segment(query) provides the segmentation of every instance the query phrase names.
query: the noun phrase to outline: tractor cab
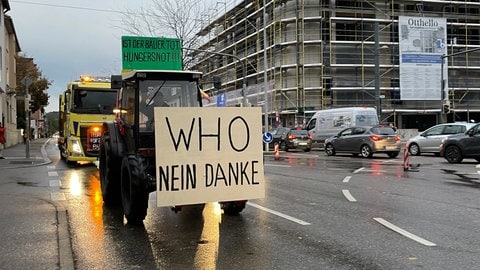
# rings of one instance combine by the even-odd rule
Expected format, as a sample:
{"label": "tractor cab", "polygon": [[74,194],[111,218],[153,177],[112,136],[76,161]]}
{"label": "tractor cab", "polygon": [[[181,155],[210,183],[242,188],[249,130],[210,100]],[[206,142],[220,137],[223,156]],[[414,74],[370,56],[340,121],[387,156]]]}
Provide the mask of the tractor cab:
{"label": "tractor cab", "polygon": [[130,151],[145,149],[154,149],[155,145],[154,135],[154,107],[198,107],[202,106],[199,88],[199,80],[202,74],[200,72],[161,70],[153,71],[133,71],[125,74],[112,76],[112,86],[121,87],[117,110],[117,118],[124,127],[131,135],[132,143],[129,148]]}

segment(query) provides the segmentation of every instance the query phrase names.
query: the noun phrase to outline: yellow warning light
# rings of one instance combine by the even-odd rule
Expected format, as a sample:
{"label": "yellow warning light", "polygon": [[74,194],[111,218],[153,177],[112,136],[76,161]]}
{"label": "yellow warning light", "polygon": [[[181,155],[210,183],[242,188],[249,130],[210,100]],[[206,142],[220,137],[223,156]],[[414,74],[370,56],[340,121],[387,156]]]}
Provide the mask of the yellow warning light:
{"label": "yellow warning light", "polygon": [[81,75],[80,78],[81,81],[84,82],[90,82],[92,81],[92,77],[89,75]]}

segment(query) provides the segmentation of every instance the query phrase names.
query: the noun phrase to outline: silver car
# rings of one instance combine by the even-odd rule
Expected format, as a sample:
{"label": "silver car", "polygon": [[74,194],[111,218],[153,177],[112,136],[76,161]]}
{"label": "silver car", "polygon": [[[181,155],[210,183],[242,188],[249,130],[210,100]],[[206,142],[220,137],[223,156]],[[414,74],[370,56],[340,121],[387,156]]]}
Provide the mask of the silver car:
{"label": "silver car", "polygon": [[386,153],[390,158],[394,158],[398,156],[401,148],[401,144],[400,137],[393,128],[380,126],[370,127],[365,127],[362,126],[358,127],[352,127],[344,129],[336,135],[325,140],[325,151],[328,156],[332,156],[338,153],[350,153],[356,156],[360,154],[362,157],[369,158],[375,153]]}
{"label": "silver car", "polygon": [[432,153],[439,157],[440,154],[440,145],[443,139],[444,139],[451,135],[464,133],[470,128],[475,125],[475,123],[461,122],[456,122],[454,123],[438,124],[409,139],[407,142],[408,150],[411,155],[418,155],[426,153]]}

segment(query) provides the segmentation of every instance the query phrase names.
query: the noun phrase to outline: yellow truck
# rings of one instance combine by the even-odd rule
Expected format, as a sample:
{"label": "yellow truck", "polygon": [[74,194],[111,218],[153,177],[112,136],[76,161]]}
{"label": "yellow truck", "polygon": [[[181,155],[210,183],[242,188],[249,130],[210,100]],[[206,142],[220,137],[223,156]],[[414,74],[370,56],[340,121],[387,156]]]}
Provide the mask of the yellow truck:
{"label": "yellow truck", "polygon": [[60,151],[61,157],[68,165],[74,165],[78,162],[93,162],[98,159],[100,147],[100,139],[103,132],[102,128],[102,124],[107,121],[112,121],[116,118],[113,109],[115,108],[118,93],[118,89],[112,89],[110,79],[105,77],[97,77],[86,75],[82,75],[79,80],[74,81],[67,84],[67,89],[59,96],[59,130],[58,147]]}

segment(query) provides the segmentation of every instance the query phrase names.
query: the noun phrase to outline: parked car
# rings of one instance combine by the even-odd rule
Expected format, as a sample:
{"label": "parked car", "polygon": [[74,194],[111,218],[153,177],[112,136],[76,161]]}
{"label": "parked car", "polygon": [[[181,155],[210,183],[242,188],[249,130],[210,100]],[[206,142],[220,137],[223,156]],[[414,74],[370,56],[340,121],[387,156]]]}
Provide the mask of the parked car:
{"label": "parked car", "polygon": [[456,122],[454,123],[440,124],[432,127],[411,138],[407,142],[408,150],[411,155],[418,155],[426,153],[432,153],[438,156],[440,155],[440,145],[443,139],[455,134],[461,134],[465,133],[468,129],[475,125],[474,123],[462,122]]}
{"label": "parked car", "polygon": [[400,137],[393,128],[385,126],[358,126],[344,129],[336,135],[325,140],[325,151],[328,156],[332,156],[338,153],[350,153],[356,156],[360,154],[363,157],[367,158],[372,157],[374,153],[386,153],[391,158],[397,157],[401,149],[401,144]]}
{"label": "parked car", "polygon": [[468,130],[463,134],[453,135],[443,140],[440,146],[440,155],[444,157],[449,163],[460,163],[465,158],[473,158],[480,163],[480,124],[476,124]]}
{"label": "parked car", "polygon": [[276,143],[278,143],[280,148],[280,149],[284,149],[285,147],[286,142],[285,142],[287,135],[287,134],[291,129],[292,128],[284,127],[279,127],[272,130],[271,133],[273,137],[273,139],[271,143],[270,142],[270,147],[273,148]]}
{"label": "parked car", "polygon": [[305,130],[291,129],[287,134],[286,136],[284,148],[280,148],[285,151],[289,151],[291,149],[299,149],[303,150],[307,152],[311,151],[312,147],[312,139],[311,135],[309,135],[307,130]]}

